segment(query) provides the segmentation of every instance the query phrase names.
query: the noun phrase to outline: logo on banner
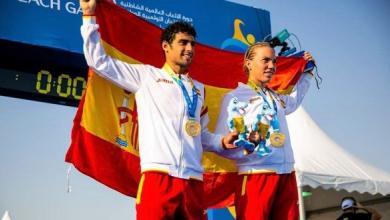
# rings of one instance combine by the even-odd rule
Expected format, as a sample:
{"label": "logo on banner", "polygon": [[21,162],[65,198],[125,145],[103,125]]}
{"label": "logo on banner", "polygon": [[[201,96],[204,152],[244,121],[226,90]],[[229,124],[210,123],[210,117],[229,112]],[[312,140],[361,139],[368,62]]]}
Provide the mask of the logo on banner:
{"label": "logo on banner", "polygon": [[232,38],[227,39],[222,43],[221,48],[222,49],[230,50],[238,52],[245,52],[248,46],[253,45],[256,41],[256,37],[252,34],[247,34],[245,37],[241,28],[241,24],[244,25],[246,24],[243,21],[239,19],[235,19],[234,22],[234,32]]}

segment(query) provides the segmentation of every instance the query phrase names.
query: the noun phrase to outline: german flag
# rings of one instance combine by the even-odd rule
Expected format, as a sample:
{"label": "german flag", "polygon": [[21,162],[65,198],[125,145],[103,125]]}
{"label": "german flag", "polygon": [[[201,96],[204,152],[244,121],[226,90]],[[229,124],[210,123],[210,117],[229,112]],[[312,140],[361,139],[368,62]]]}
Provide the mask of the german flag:
{"label": "german flag", "polygon": [[[78,170],[113,189],[132,197],[136,196],[138,184],[140,177],[140,163],[138,151],[138,133],[137,110],[134,95],[114,85],[90,71],[87,87],[76,114],[72,131],[71,144],[66,156],[66,162],[72,163]],[[117,59],[130,63],[143,63],[161,67],[165,62],[159,40],[162,30],[156,26],[132,14],[120,7],[108,2],[98,2],[96,11],[97,21],[100,26],[99,30],[107,54]],[[214,130],[221,100],[224,94],[237,86],[238,82],[246,82],[247,77],[242,70],[244,54],[225,51],[202,44],[196,44],[196,55],[189,73],[195,79],[205,84],[206,90],[206,102],[211,122],[209,126],[210,131]],[[233,204],[233,188],[235,184],[236,168],[233,162],[209,152],[204,152],[203,163],[205,170],[204,178],[207,207],[225,207]],[[277,60],[277,72],[269,86],[276,91],[285,93],[291,90],[298,80],[307,62],[300,58],[280,57]]]}

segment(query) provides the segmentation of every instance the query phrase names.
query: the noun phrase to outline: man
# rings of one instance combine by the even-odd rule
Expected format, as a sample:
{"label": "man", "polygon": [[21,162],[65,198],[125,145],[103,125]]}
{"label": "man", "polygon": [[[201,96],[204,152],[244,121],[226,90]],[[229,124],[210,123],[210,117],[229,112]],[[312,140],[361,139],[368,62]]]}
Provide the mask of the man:
{"label": "man", "polygon": [[[297,109],[308,89],[310,84],[311,75],[306,73],[303,74],[295,87],[295,91],[288,95],[278,95],[267,87],[275,72],[275,51],[267,42],[260,42],[248,47],[244,59],[244,70],[248,75],[248,84],[239,83],[236,89],[230,92],[224,97],[215,133],[225,134],[229,133],[227,122],[228,114],[226,110],[232,100],[249,104],[244,110],[245,118],[257,120],[258,116],[265,108],[274,115],[264,115],[264,121],[268,116],[269,123],[261,121],[260,128],[250,133],[249,138],[255,141],[258,147],[252,152],[242,150],[240,154],[231,154],[230,158],[235,159],[239,174],[240,185],[236,186],[235,201],[237,219],[260,220],[271,219],[276,220],[299,219],[297,186],[294,171],[294,160],[285,115],[292,113]],[[311,55],[306,52],[304,56],[305,60],[312,60]],[[255,129],[249,126],[248,130]]]}
{"label": "man", "polygon": [[235,148],[232,144],[237,135],[233,132],[225,136],[210,134],[207,129],[208,118],[207,111],[204,111],[204,86],[200,83],[191,79],[188,73],[188,69],[193,59],[196,33],[194,29],[190,24],[183,22],[173,23],[164,30],[161,37],[161,45],[165,55],[166,63],[161,69],[149,65],[133,64],[125,63],[107,56],[100,42],[100,37],[94,15],[97,0],[81,0],[80,5],[83,11],[83,23],[81,31],[84,42],[84,52],[87,63],[96,73],[128,91],[134,93],[137,104],[139,127],[139,137],[141,168],[142,175],[138,189],[136,202],[137,206],[137,219],[205,219],[205,214],[202,199],[203,190],[201,157],[203,150],[209,151],[220,152],[227,148]]}
{"label": "man", "polygon": [[341,206],[343,213],[336,219],[339,220],[380,220],[382,217],[380,213],[376,210],[372,208],[365,207],[358,203],[355,198],[351,197],[344,197],[341,201]]}

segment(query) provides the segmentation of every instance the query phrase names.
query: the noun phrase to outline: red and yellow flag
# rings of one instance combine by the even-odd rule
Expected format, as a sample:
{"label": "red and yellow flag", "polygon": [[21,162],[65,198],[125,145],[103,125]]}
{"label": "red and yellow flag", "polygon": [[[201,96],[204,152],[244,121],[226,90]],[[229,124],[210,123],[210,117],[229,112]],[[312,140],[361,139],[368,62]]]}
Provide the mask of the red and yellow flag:
{"label": "red and yellow flag", "polygon": [[[66,156],[66,162],[72,163],[79,171],[116,190],[128,196],[135,197],[140,177],[140,168],[138,150],[138,128],[136,104],[134,95],[114,85],[90,71],[87,87],[76,114],[73,127],[71,144]],[[134,15],[114,4],[106,2],[99,2],[96,10],[97,20],[105,49],[110,56],[131,63],[144,63],[153,65],[158,67],[163,65],[164,59],[159,40],[162,29]],[[210,119],[209,129],[213,132],[218,114],[221,100],[224,94],[237,86],[237,82],[246,82],[247,76],[242,72],[243,54],[225,51],[197,43],[196,50],[196,55],[189,73],[193,78],[205,84],[206,90],[206,103],[208,107]],[[233,162],[209,152],[205,152],[203,157],[205,190],[208,207],[224,207],[233,203],[233,188],[235,184],[236,167]],[[306,63],[302,58],[288,58],[280,57],[277,61],[277,72],[270,84],[271,89],[281,92],[288,92],[297,82]]]}

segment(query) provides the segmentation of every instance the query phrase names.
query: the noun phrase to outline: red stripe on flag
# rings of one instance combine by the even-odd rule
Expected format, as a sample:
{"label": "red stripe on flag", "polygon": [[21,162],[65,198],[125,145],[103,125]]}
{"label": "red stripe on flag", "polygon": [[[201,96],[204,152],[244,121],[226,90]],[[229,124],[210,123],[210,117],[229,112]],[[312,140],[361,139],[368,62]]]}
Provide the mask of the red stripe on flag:
{"label": "red stripe on flag", "polygon": [[[160,41],[160,37],[162,30],[158,27],[114,4],[106,2],[100,2],[97,6],[97,20],[100,25],[99,30],[103,39],[112,46],[126,55],[142,63],[150,64],[158,67],[163,65],[164,61],[164,57]],[[205,84],[222,88],[235,88],[238,82],[246,83],[247,79],[247,75],[243,71],[243,65],[244,55],[241,53],[232,52],[219,49],[199,43],[196,46],[196,54],[190,69],[191,76],[195,79]],[[284,72],[286,68],[282,64],[287,60],[297,60],[302,58],[289,57],[285,57],[279,62],[276,75],[280,72]],[[301,74],[297,74],[295,78],[291,82],[295,83]],[[271,81],[280,81],[280,77]],[[275,89],[276,85],[271,88]]]}
{"label": "red stripe on flag", "polygon": [[268,87],[276,91],[285,90],[289,88],[289,86],[295,86],[303,72],[306,64],[307,62],[303,59],[299,57],[279,57],[278,56],[276,65],[277,67],[276,69],[277,71],[268,85]]}
{"label": "red stripe on flag", "polygon": [[[99,30],[103,39],[109,44],[128,56],[141,62],[157,66],[162,66],[164,62],[164,56],[159,39],[162,32],[160,28],[130,13],[124,9],[111,3],[103,2],[99,2],[97,9],[97,20],[100,25]],[[238,81],[245,82],[247,77],[242,71],[243,55],[240,53],[231,52],[218,49],[200,43],[196,45],[196,54],[192,65],[190,71],[192,77],[208,85],[225,88],[232,88],[236,87]],[[228,73],[229,77],[226,77]]]}

